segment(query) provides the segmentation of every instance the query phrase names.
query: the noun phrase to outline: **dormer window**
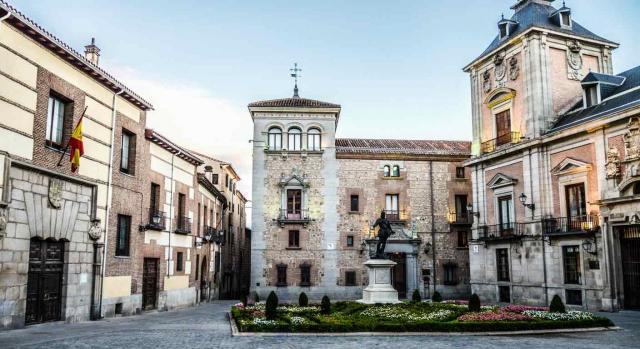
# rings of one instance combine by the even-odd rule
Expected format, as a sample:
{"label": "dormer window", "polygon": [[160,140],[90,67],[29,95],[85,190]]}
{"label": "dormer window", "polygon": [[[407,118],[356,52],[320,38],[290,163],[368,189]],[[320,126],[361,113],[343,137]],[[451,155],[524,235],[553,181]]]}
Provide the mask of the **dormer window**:
{"label": "dormer window", "polygon": [[597,84],[586,86],[585,85],[584,91],[585,97],[584,95],[585,108],[588,108],[595,105],[599,104],[599,89]]}
{"label": "dormer window", "polygon": [[561,27],[571,27],[571,16],[570,11],[560,12]]}
{"label": "dormer window", "polygon": [[506,23],[503,23],[499,24],[500,38],[501,39],[502,39],[508,36],[508,23],[504,22]]}
{"label": "dormer window", "polygon": [[554,12],[549,16],[552,21],[557,25],[558,25],[562,28],[567,29],[571,29],[572,25],[571,13],[571,9],[563,5],[564,6]]}

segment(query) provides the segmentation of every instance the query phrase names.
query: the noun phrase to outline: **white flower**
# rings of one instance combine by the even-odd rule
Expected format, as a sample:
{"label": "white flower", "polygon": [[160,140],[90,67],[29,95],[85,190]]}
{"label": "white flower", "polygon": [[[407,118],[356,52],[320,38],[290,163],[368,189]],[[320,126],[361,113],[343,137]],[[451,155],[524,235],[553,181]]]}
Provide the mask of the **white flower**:
{"label": "white flower", "polygon": [[362,316],[373,317],[390,320],[419,321],[441,321],[454,314],[454,312],[450,310],[440,310],[433,312],[419,314],[413,313],[405,309],[387,305],[385,306],[377,306],[368,308],[360,313]]}
{"label": "white flower", "polygon": [[535,318],[549,320],[557,321],[580,320],[590,320],[594,318],[593,314],[588,312],[578,311],[569,311],[565,313],[559,313],[543,311],[529,310],[525,310],[522,314]]}
{"label": "white flower", "polygon": [[291,316],[291,324],[295,326],[301,325],[306,323],[307,322],[305,318],[297,316],[293,316],[292,318]]}
{"label": "white flower", "polygon": [[264,318],[254,318],[252,322],[253,322],[254,325],[262,326],[263,327],[274,326],[278,323],[276,321],[272,320],[268,320]]}

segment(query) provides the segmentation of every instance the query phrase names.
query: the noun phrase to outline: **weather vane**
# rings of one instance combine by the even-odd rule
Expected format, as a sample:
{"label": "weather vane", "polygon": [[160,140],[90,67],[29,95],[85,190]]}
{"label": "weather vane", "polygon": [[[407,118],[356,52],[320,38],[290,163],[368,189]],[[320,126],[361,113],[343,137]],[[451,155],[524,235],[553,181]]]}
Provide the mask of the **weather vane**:
{"label": "weather vane", "polygon": [[297,81],[298,83],[298,78],[302,76],[298,73],[302,71],[302,70],[298,68],[298,67],[297,63],[294,63],[294,68],[290,69],[291,73],[291,77],[294,78],[295,83],[294,90],[294,97],[299,97],[298,90]]}

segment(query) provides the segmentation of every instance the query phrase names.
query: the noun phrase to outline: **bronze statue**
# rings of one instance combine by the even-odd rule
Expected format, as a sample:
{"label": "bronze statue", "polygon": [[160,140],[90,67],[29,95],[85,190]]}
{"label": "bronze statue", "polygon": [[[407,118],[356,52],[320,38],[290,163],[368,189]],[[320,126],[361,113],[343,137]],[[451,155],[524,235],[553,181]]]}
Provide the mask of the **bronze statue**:
{"label": "bronze statue", "polygon": [[374,229],[379,226],[379,231],[377,237],[378,241],[376,247],[376,251],[374,259],[386,259],[384,251],[386,247],[386,241],[392,234],[396,233],[392,230],[390,222],[386,219],[386,215],[384,211],[382,211],[380,217],[375,222],[372,228]]}

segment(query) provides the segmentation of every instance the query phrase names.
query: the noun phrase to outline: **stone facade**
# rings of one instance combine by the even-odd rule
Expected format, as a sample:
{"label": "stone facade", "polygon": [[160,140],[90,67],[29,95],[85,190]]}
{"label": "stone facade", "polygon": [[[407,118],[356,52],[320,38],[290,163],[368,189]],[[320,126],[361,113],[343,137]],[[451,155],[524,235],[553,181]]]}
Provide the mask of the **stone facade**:
{"label": "stone facade", "polygon": [[[523,22],[508,40],[496,40],[488,50],[464,69],[471,75],[473,123],[473,158],[465,162],[472,174],[475,221],[470,251],[471,287],[485,302],[507,302],[544,305],[556,294],[571,306],[593,310],[613,310],[623,306],[623,274],[620,256],[622,236],[633,235],[632,215],[637,209],[637,199],[630,191],[633,175],[624,178],[619,168],[626,158],[621,136],[631,133],[630,120],[639,112],[632,107],[623,113],[602,111],[592,117],[579,115],[590,111],[586,103],[599,104],[607,98],[616,101],[615,88],[626,89],[621,82],[608,89],[596,81],[597,94],[590,95],[591,79],[625,80],[620,76],[612,76],[611,50],[618,45],[585,30],[578,31],[570,38],[566,32],[578,30],[577,26],[557,24],[557,11],[546,3],[531,0],[521,2],[514,18],[526,18],[529,11],[548,11],[549,31],[525,30],[541,24]],[[494,76],[500,52],[517,60],[522,68],[515,79],[485,83],[484,72]],[[619,218],[619,227],[611,223],[612,215]],[[611,147],[616,150],[609,156]]]}

